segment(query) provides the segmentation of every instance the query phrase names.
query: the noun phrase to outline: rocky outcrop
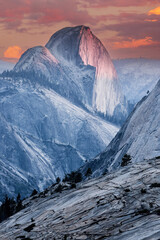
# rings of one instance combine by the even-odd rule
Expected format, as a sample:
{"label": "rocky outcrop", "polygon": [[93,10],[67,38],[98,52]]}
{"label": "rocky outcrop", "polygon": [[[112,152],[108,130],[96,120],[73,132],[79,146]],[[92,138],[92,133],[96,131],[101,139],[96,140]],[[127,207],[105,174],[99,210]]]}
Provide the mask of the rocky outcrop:
{"label": "rocky outcrop", "polygon": [[77,189],[70,189],[70,184],[62,184],[63,188],[62,193],[55,193],[57,185],[49,188],[38,196],[38,194],[30,198],[23,201],[26,208],[10,218],[6,221],[0,224],[0,237],[2,240],[9,239],[57,239],[77,239],[92,239],[123,240],[127,240],[158,239],[160,232],[160,184],[159,180],[160,174],[160,158],[155,158],[142,163],[132,164],[122,168],[116,172],[96,179],[93,179],[83,183],[77,184]]}

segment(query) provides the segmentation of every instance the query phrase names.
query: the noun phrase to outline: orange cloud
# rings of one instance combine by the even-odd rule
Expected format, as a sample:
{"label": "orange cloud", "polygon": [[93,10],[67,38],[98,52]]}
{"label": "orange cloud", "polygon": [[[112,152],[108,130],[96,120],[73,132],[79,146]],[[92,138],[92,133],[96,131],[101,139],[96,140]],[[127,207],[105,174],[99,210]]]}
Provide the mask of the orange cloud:
{"label": "orange cloud", "polygon": [[160,7],[156,7],[158,8],[153,9],[148,12],[148,15],[152,15],[152,14],[156,15],[160,15]]}
{"label": "orange cloud", "polygon": [[11,46],[9,47],[8,47],[6,51],[4,53],[4,57],[7,58],[12,58],[19,59],[21,56],[23,52],[21,48],[22,47],[16,46]]}
{"label": "orange cloud", "polygon": [[113,46],[115,49],[124,48],[136,48],[142,46],[146,46],[151,45],[156,43],[152,40],[152,37],[146,37],[143,39],[139,39],[137,40],[132,38],[128,38],[131,40],[128,41],[114,42]]}
{"label": "orange cloud", "polygon": [[159,20],[155,19],[146,19],[143,21],[152,22],[157,22]]}

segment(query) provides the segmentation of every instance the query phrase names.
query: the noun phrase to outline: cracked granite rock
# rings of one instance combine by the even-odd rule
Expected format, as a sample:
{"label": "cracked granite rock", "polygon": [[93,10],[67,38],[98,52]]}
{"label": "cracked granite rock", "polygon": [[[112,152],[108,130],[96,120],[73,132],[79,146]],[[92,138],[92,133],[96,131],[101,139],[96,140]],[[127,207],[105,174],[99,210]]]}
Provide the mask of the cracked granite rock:
{"label": "cracked granite rock", "polygon": [[155,158],[138,163],[131,164],[107,175],[77,184],[76,189],[70,189],[69,184],[62,184],[63,189],[62,193],[55,193],[56,186],[52,186],[43,193],[37,195],[31,198],[24,200],[23,203],[27,207],[0,224],[0,239],[3,240],[37,239],[41,240],[56,239],[73,239],[88,240],[92,239],[97,240],[103,239],[112,240],[158,240],[160,237],[160,186],[160,159]]}

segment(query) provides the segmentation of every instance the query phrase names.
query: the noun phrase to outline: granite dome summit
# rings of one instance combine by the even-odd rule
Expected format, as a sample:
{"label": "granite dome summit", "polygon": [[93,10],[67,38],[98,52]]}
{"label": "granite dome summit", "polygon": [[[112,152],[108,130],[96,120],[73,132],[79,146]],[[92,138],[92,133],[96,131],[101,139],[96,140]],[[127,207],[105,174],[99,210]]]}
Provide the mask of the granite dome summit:
{"label": "granite dome summit", "polygon": [[[50,78],[53,85],[53,89],[75,103],[75,99],[78,99],[79,103],[92,112],[97,112],[103,115],[118,121],[122,121],[127,115],[127,104],[125,99],[121,92],[120,84],[113,64],[109,54],[101,42],[91,31],[89,27],[81,26],[74,27],[68,27],[60,30],[52,35],[45,47],[41,47],[41,55],[37,58],[40,48],[29,49],[26,54],[25,52],[13,70],[20,71],[24,69],[37,71],[37,65],[42,67],[40,71],[43,69],[43,74]],[[32,64],[30,55],[34,56],[37,60]],[[46,64],[44,61],[43,52],[45,55],[45,60],[47,57],[48,65],[46,70]],[[55,71],[57,75],[55,77]]]}

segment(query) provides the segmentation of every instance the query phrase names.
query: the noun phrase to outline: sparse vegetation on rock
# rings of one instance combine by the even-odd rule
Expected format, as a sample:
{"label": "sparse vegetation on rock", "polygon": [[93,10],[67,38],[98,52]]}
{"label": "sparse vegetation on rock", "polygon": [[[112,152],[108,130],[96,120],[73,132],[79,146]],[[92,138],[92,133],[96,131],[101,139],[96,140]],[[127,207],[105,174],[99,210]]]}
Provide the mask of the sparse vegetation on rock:
{"label": "sparse vegetation on rock", "polygon": [[56,183],[58,183],[59,184],[61,180],[58,176],[56,179]]}
{"label": "sparse vegetation on rock", "polygon": [[63,182],[76,183],[83,181],[82,180],[82,176],[81,172],[77,171],[76,172],[72,171],[70,174],[66,174],[64,180],[63,178]]}
{"label": "sparse vegetation on rock", "polygon": [[131,161],[131,156],[129,154],[125,154],[122,159],[121,166],[123,167],[128,165]]}
{"label": "sparse vegetation on rock", "polygon": [[92,175],[92,172],[91,168],[88,168],[86,172],[85,176],[88,177]]}
{"label": "sparse vegetation on rock", "polygon": [[18,194],[17,197],[16,201],[12,198],[8,198],[10,197],[6,196],[4,201],[3,201],[1,206],[0,207],[0,222],[1,222],[14,214],[19,211],[23,209],[25,207],[22,204],[22,202],[20,194]]}
{"label": "sparse vegetation on rock", "polygon": [[38,193],[36,189],[35,188],[32,192],[31,197],[36,195]]}
{"label": "sparse vegetation on rock", "polygon": [[60,184],[56,187],[55,192],[57,192],[61,193],[62,191],[62,185]]}

